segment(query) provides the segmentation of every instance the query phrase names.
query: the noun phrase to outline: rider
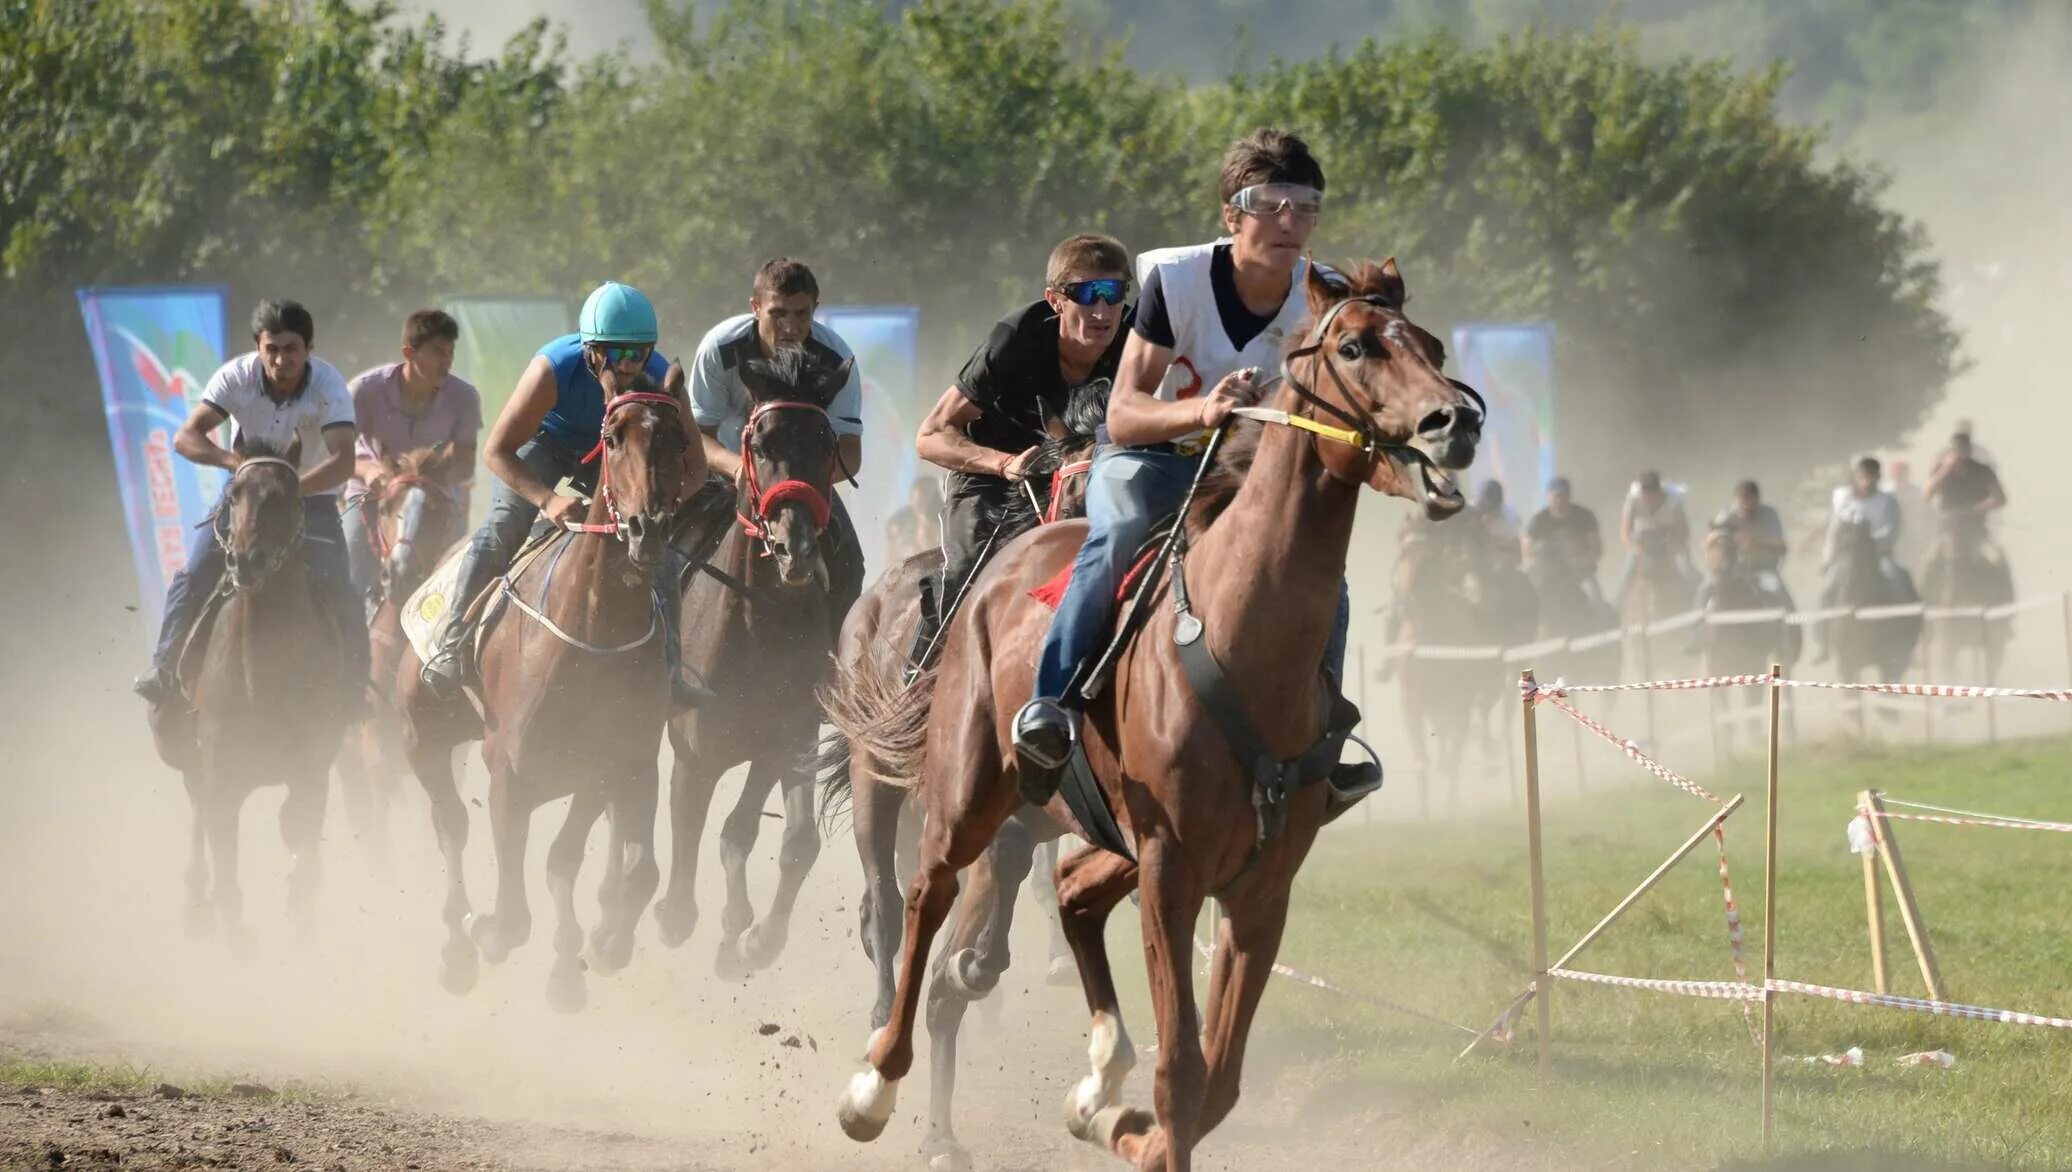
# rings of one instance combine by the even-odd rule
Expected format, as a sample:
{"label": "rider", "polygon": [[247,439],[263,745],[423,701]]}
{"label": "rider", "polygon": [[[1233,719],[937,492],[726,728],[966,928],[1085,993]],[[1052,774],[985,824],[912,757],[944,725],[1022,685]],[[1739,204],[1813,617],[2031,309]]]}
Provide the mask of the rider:
{"label": "rider", "polygon": [[[1892,583],[1898,600],[1906,603],[1919,599],[1910,577],[1893,556],[1902,529],[1898,501],[1879,487],[1883,468],[1875,457],[1863,456],[1854,463],[1851,484],[1834,489],[1823,557],[1823,579],[1818,605],[1823,609],[1835,608],[1840,602],[1845,585],[1846,564],[1840,553],[1844,527],[1858,523],[1866,526],[1883,575]],[[1824,661],[1830,652],[1829,635],[1830,622],[1817,625],[1815,662]]]}
{"label": "rider", "polygon": [[1587,596],[1598,605],[1604,603],[1596,572],[1603,555],[1600,525],[1593,511],[1573,502],[1572,486],[1567,478],[1558,476],[1548,482],[1548,505],[1533,516],[1526,526],[1522,547],[1534,581],[1544,593],[1553,574],[1575,575]]}
{"label": "rider", "polygon": [[[740,475],[742,434],[753,408],[752,396],[738,373],[747,360],[773,358],[782,350],[803,346],[830,368],[854,357],[851,348],[832,328],[813,319],[820,300],[817,279],[804,263],[787,257],[768,260],[756,272],[751,291],[750,312],[729,317],[710,329],[699,344],[688,378],[692,415],[699,427],[708,468],[729,478],[723,492],[709,487],[692,506],[706,516],[731,517],[734,483]],[[862,592],[865,569],[862,550],[840,495],[832,493],[830,520],[819,547],[829,576],[830,628],[837,643],[843,619]],[[837,444],[837,478],[852,478],[861,467],[862,399],[860,372],[852,364],[847,382],[826,409]]]}
{"label": "rider", "polygon": [[1505,493],[1500,481],[1492,479],[1484,482],[1478,487],[1472,511],[1474,536],[1482,540],[1486,549],[1496,558],[1496,564],[1516,569],[1520,555],[1520,531],[1516,513],[1505,502]]}
{"label": "rider", "polygon": [[[209,379],[200,402],[175,434],[174,451],[194,464],[236,471],[248,444],[255,441],[287,453],[298,462],[304,509],[302,555],[333,610],[345,662],[339,701],[349,718],[364,713],[369,668],[369,647],[364,612],[352,587],[337,503],[337,491],[352,471],[356,424],[345,379],[333,365],[311,353],[315,326],[309,310],[293,300],[266,300],[257,305],[250,322],[256,350],[225,362]],[[169,584],[161,630],[150,670],[135,681],[135,692],[156,705],[180,695],[174,672],[185,641],[225,573],[224,549],[210,536],[196,541],[187,565]],[[234,424],[231,449],[220,447],[211,434],[227,417]]]}
{"label": "rider", "polygon": [[[463,656],[470,624],[462,616],[481,591],[506,571],[539,520],[558,527],[584,519],[587,496],[558,494],[555,487],[566,477],[577,494],[593,493],[602,461],[583,462],[601,434],[606,406],[599,374],[609,365],[623,386],[644,372],[660,389],[670,364],[656,349],[658,321],[648,297],[631,286],[608,281],[591,292],[579,312],[579,331],[550,340],[535,354],[489,432],[485,461],[499,482],[493,487],[488,516],[463,553],[449,619],[437,649],[424,665],[420,678],[437,698],[455,697],[464,677]],[[676,664],[676,639],[666,639],[673,708],[680,710],[700,700],[703,691],[684,680]],[[657,582],[656,597],[673,633],[681,598],[666,567]],[[684,457],[687,488],[702,461],[688,444]]]}
{"label": "rider", "polygon": [[[1987,534],[1987,517],[2007,505],[2006,493],[1994,469],[1976,456],[1969,430],[1960,430],[1951,437],[1950,447],[1938,462],[1922,491],[1925,499],[1935,505],[1942,530],[1952,539],[1948,544],[1939,543],[1924,568],[1923,577],[1929,598],[1941,599],[1943,581],[1951,571],[1950,558],[1965,559],[1976,557],[2000,579],[2009,578],[2005,558]],[[2010,580],[1998,601],[2006,601],[2012,594]]]}
{"label": "rider", "polygon": [[439,309],[420,309],[405,318],[400,361],[372,368],[352,378],[349,387],[359,428],[353,476],[345,488],[341,518],[354,586],[371,610],[378,604],[381,587],[379,560],[362,506],[368,487],[385,473],[383,460],[435,445],[450,445],[435,474],[463,517],[482,424],[480,396],[474,385],[450,373],[460,328],[453,317]]}
{"label": "rider", "polygon": [[[1757,482],[1748,478],[1735,485],[1732,503],[1717,514],[1711,523],[1711,529],[1726,533],[1733,543],[1735,562],[1741,569],[1754,575],[1758,589],[1766,596],[1778,598],[1788,611],[1796,607],[1781,574],[1781,561],[1788,551],[1789,544],[1781,517],[1773,507],[1762,502]],[[1709,572],[1696,595],[1694,606],[1701,611],[1708,608],[1719,584],[1719,573]]]}
{"label": "rider", "polygon": [[1013,498],[1046,437],[1059,433],[1071,388],[1117,374],[1133,312],[1127,305],[1129,256],[1121,243],[1108,235],[1080,234],[1062,241],[1050,253],[1043,296],[1000,320],[921,424],[915,446],[920,458],[950,471],[942,537],[944,566],[939,597],[924,607],[911,658],[918,663],[970,575],[978,570],[1001,512]]}
{"label": "rider", "polygon": [[[1277,365],[1282,344],[1307,318],[1304,250],[1320,216],[1325,175],[1301,137],[1264,127],[1234,145],[1225,156],[1221,176],[1222,220],[1230,237],[1213,243],[1154,251],[1138,257],[1143,289],[1110,400],[1102,447],[1089,478],[1086,503],[1089,530],[1039,653],[1033,698],[1016,714],[1015,744],[1023,760],[1023,794],[1033,800],[1053,788],[1076,734],[1080,697],[1067,694],[1082,663],[1107,636],[1119,581],[1158,520],[1178,508],[1188,490],[1206,436],[1258,393],[1257,369]],[[1335,689],[1341,680],[1348,612],[1343,589],[1325,664]],[[1341,790],[1372,783],[1370,775],[1332,779]]]}
{"label": "rider", "polygon": [[1640,568],[1641,559],[1651,546],[1666,546],[1674,560],[1678,574],[1688,582],[1690,533],[1682,486],[1663,482],[1658,472],[1648,469],[1630,486],[1621,513],[1621,542],[1626,551],[1626,559],[1619,590],[1618,605],[1622,607]]}

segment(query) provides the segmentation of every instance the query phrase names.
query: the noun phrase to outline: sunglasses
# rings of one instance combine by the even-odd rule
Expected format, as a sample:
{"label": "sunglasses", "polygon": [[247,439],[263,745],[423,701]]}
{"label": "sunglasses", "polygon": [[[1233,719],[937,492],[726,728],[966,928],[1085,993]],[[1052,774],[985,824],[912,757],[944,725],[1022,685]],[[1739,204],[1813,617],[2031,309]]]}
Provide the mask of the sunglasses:
{"label": "sunglasses", "polygon": [[1063,286],[1058,289],[1073,302],[1082,306],[1092,306],[1097,302],[1108,305],[1118,305],[1124,301],[1128,288],[1127,279],[1105,278],[1073,282]]}
{"label": "sunglasses", "polygon": [[609,366],[627,362],[644,362],[653,349],[652,344],[625,344],[593,343],[592,347]]}
{"label": "sunglasses", "polygon": [[1320,190],[1305,186],[1285,184],[1256,184],[1239,190],[1228,201],[1228,205],[1243,213],[1265,218],[1271,218],[1290,211],[1302,219],[1315,219],[1321,214],[1323,194]]}

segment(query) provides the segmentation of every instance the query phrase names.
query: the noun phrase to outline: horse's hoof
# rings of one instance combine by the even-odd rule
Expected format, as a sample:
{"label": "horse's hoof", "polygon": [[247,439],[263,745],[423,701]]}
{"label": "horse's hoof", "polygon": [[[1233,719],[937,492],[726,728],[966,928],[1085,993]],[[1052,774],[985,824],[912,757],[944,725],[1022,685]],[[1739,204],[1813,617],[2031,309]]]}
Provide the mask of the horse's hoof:
{"label": "horse's hoof", "polygon": [[601,975],[610,976],[624,970],[630,963],[635,943],[635,933],[631,930],[622,931],[609,929],[602,925],[592,931],[590,939],[592,968]]}
{"label": "horse's hoof", "polygon": [[665,947],[676,948],[686,942],[693,933],[699,915],[694,902],[687,900],[679,901],[666,897],[656,903],[654,915],[660,931],[660,938]]}
{"label": "horse's hoof", "polygon": [[1148,1135],[1156,1126],[1156,1117],[1150,1112],[1140,1108],[1110,1106],[1096,1113],[1090,1122],[1084,1140],[1106,1150],[1114,1151],[1121,1137],[1132,1135]]}
{"label": "horse's hoof", "polygon": [[1054,956],[1049,960],[1045,976],[1046,984],[1058,987],[1077,986],[1080,982],[1075,959],[1071,955]]}
{"label": "horse's hoof", "polygon": [[766,968],[780,956],[788,942],[788,924],[781,920],[767,920],[750,928],[744,935],[741,942],[742,957],[751,972]]}
{"label": "horse's hoof", "polygon": [[949,990],[964,1001],[978,1001],[984,999],[997,984],[998,975],[986,972],[979,963],[975,949],[965,948],[947,958],[938,979],[944,982]]}
{"label": "horse's hoof", "polygon": [[500,964],[507,958],[517,942],[512,937],[516,934],[505,931],[493,915],[474,916],[468,926],[469,934],[479,951],[481,959],[492,965]]}
{"label": "horse's hoof", "polygon": [[930,1172],[971,1172],[973,1165],[969,1152],[952,1136],[932,1136],[923,1144],[921,1152],[925,1168]]}
{"label": "horse's hoof", "polygon": [[448,940],[443,950],[440,977],[441,986],[448,992],[456,996],[466,995],[475,987],[479,973],[478,954],[472,942],[463,936]]}
{"label": "horse's hoof", "polygon": [[737,938],[729,938],[721,942],[715,953],[714,972],[719,979],[730,983],[743,981],[750,975],[751,971],[741,954]]}
{"label": "horse's hoof", "polygon": [[565,1014],[572,1014],[584,1010],[587,1000],[583,963],[575,956],[563,956],[558,958],[550,974],[547,989],[547,1002],[554,1011]]}
{"label": "horse's hoof", "polygon": [[838,1107],[838,1120],[845,1134],[859,1142],[871,1142],[882,1133],[895,1108],[898,1083],[886,1080],[875,1068],[868,1068],[853,1075]]}

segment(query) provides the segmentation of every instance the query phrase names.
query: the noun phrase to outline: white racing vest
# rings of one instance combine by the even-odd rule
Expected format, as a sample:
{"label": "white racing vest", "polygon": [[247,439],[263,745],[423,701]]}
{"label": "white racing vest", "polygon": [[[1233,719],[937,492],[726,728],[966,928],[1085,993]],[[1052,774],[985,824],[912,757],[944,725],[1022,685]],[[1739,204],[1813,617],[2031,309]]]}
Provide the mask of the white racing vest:
{"label": "white racing vest", "polygon": [[[1137,276],[1140,289],[1154,270],[1158,270],[1174,340],[1174,358],[1154,394],[1157,399],[1171,401],[1190,398],[1205,392],[1232,371],[1245,367],[1259,367],[1262,382],[1278,372],[1285,343],[1309,317],[1304,286],[1308,269],[1308,259],[1298,260],[1287,296],[1274,320],[1241,350],[1233,345],[1221,321],[1211,278],[1212,258],[1217,245],[1226,241],[1148,251],[1137,256]],[[1174,448],[1186,455],[1197,452],[1209,433],[1173,440]]]}

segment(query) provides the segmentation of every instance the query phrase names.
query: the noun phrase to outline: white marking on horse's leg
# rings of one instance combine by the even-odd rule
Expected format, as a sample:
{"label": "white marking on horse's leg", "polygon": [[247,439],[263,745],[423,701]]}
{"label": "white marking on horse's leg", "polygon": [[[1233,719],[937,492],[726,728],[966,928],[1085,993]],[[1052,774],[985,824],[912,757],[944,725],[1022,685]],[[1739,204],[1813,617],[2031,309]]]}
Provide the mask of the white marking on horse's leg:
{"label": "white marking on horse's leg", "polygon": [[1088,1139],[1095,1114],[1119,1103],[1122,1084],[1135,1065],[1135,1051],[1120,1015],[1096,1012],[1090,1032],[1089,1053],[1091,1073],[1076,1084],[1067,1102],[1067,1127],[1076,1138]]}
{"label": "white marking on horse's leg", "polygon": [[852,1076],[838,1109],[838,1119],[843,1130],[849,1137],[860,1142],[869,1142],[881,1134],[895,1109],[898,1083],[887,1079],[874,1068],[868,1068]]}

